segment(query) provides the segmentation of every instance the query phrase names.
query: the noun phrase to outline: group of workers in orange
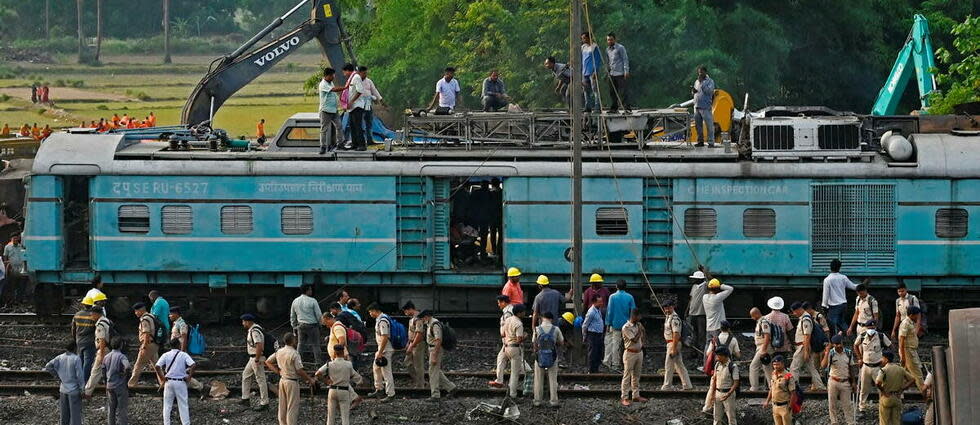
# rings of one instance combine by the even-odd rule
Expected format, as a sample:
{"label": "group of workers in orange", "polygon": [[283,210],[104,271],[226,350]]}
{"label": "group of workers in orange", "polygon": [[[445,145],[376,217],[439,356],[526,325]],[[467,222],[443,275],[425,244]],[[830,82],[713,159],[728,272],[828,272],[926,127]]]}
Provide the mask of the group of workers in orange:
{"label": "group of workers in orange", "polygon": [[105,132],[117,129],[124,129],[147,128],[156,126],[156,117],[152,111],[144,120],[139,120],[126,114],[121,117],[117,114],[113,114],[112,118],[108,120],[102,118],[97,122],[93,120],[89,126],[82,123],[82,127],[95,128],[99,132]]}
{"label": "group of workers in orange", "polygon": [[[19,136],[24,137],[30,137],[35,140],[40,141],[45,139],[52,134],[53,131],[50,127],[50,125],[46,125],[42,128],[35,123],[32,127],[26,123],[20,128]],[[8,124],[5,124],[0,131],[0,138],[7,138],[12,136],[11,130]]]}

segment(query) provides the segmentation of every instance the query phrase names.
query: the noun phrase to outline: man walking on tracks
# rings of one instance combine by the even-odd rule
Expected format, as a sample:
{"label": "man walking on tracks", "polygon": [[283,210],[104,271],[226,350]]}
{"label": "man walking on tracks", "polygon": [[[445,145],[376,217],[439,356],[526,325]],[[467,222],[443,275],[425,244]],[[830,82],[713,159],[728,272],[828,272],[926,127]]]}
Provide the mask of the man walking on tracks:
{"label": "man walking on tracks", "polygon": [[641,316],[636,308],[631,310],[628,322],[623,325],[621,334],[625,351],[622,356],[624,372],[621,384],[621,406],[630,406],[632,402],[645,402],[648,400],[640,395],[639,384],[642,371],[643,359],[643,347],[645,336],[645,329],[640,322]]}
{"label": "man walking on tracks", "polygon": [[156,374],[160,385],[164,387],[163,404],[163,425],[171,425],[171,414],[174,402],[176,402],[180,419],[182,425],[190,425],[190,414],[188,402],[187,385],[186,381],[192,378],[196,365],[191,356],[180,350],[180,341],[175,339],[170,342],[171,350],[163,355],[155,365]]}
{"label": "man walking on tracks", "polygon": [[170,323],[169,319],[170,307],[168,302],[155,290],[151,290],[148,295],[151,302],[151,306],[150,313],[154,315],[160,322],[163,326],[164,334],[170,334]]}
{"label": "man walking on tracks", "polygon": [[855,312],[852,318],[851,324],[847,331],[848,336],[852,335],[856,326],[857,333],[861,334],[870,327],[869,322],[880,323],[880,312],[877,300],[868,293],[868,287],[865,282],[857,286],[858,297],[856,303]]}
{"label": "man walking on tracks", "polygon": [[716,361],[711,386],[709,393],[714,400],[713,413],[713,420],[715,425],[722,425],[723,416],[727,416],[727,425],[737,425],[737,416],[736,393],[740,380],[738,367],[736,363],[730,359],[730,353],[727,347],[722,346],[715,349]]}
{"label": "man walking on tracks", "polygon": [[242,397],[240,403],[246,407],[250,406],[252,379],[258,386],[260,397],[260,405],[253,410],[264,410],[268,408],[269,400],[267,380],[265,370],[265,358],[264,353],[267,349],[265,345],[265,333],[261,326],[256,323],[256,318],[253,314],[247,313],[240,317],[242,324],[246,331],[246,348],[249,358],[242,372]]}
{"label": "man walking on tracks", "polygon": [[910,306],[907,311],[907,315],[901,322],[899,333],[899,349],[900,363],[909,373],[915,380],[917,387],[921,390],[924,385],[921,362],[917,350],[918,346],[917,323],[922,310],[915,306]]}
{"label": "man walking on tracks", "polygon": [[266,367],[274,373],[280,375],[279,390],[278,421],[279,425],[297,425],[300,410],[301,394],[301,389],[299,381],[300,377],[312,387],[315,382],[304,370],[300,353],[296,350],[297,338],[293,333],[284,333],[283,338],[284,346],[271,355],[265,362]]}
{"label": "man walking on tracks", "polygon": [[882,365],[884,348],[891,346],[891,342],[883,333],[879,332],[875,329],[875,323],[873,321],[868,324],[868,329],[859,335],[854,343],[855,352],[855,356],[858,360],[858,364],[861,368],[859,382],[859,411],[863,413],[868,408],[868,398],[871,391],[874,386],[874,379]]}
{"label": "man walking on tracks", "polygon": [[680,317],[675,311],[676,303],[676,299],[670,298],[663,302],[662,306],[665,314],[665,318],[663,334],[666,344],[664,381],[661,390],[668,390],[672,385],[674,372],[676,372],[680,378],[683,389],[686,390],[694,389],[681,355],[682,339],[682,325]]}
{"label": "man walking on tracks", "polygon": [[82,425],[82,393],[85,383],[83,365],[79,356],[75,354],[77,347],[75,341],[71,341],[66,346],[65,352],[54,358],[46,364],[44,370],[56,377],[61,381],[59,389],[60,425]]}
{"label": "man walking on tracks", "polygon": [[395,384],[392,369],[392,358],[394,353],[394,349],[391,338],[392,334],[392,329],[391,320],[388,316],[383,314],[380,307],[377,303],[372,303],[368,308],[369,315],[375,319],[375,336],[377,345],[377,349],[372,366],[375,391],[367,396],[370,397],[375,396],[379,397],[384,393],[384,398],[380,401],[387,401],[394,397],[395,393]]}
{"label": "man walking on tracks", "polygon": [[844,317],[847,304],[846,289],[856,290],[857,286],[845,275],[841,274],[840,271],[842,264],[839,259],[833,259],[830,264],[831,273],[823,280],[822,306],[828,309],[828,319],[830,323],[831,333],[835,334],[847,331],[848,327]]}
{"label": "man walking on tracks", "polygon": [[622,328],[630,318],[631,311],[636,308],[634,297],[626,291],[626,282],[621,279],[616,283],[617,291],[609,297],[606,319],[605,354],[603,364],[612,369],[617,369],[621,367],[623,338],[622,333]]}
{"label": "man walking on tracks", "polygon": [[852,390],[857,382],[852,369],[855,365],[854,358],[850,351],[845,349],[843,345],[844,336],[839,334],[832,337],[831,344],[824,353],[821,363],[821,369],[829,368],[828,389],[827,393],[828,397],[829,415],[831,425],[837,425],[844,421],[848,425],[855,425],[855,420],[851,398]]}
{"label": "man walking on tracks", "polygon": [[298,338],[299,353],[312,351],[315,364],[320,365],[322,361],[319,345],[321,341],[319,320],[322,314],[319,304],[313,296],[313,285],[304,285],[302,289],[302,293],[293,300],[290,310],[290,324]]}
{"label": "man walking on tracks", "polygon": [[[909,308],[913,306],[919,308],[921,312],[921,305],[917,297],[909,293],[906,285],[904,282],[900,282],[897,289],[898,298],[896,299],[895,308],[895,317],[893,327],[891,333],[891,339],[898,339],[898,332],[902,321],[907,317]],[[917,330],[920,326],[921,320],[921,314],[920,317],[916,320]]]}
{"label": "man walking on tracks", "polygon": [[425,387],[425,361],[426,345],[424,340],[426,330],[424,322],[418,316],[419,312],[411,301],[407,301],[402,309],[403,314],[410,317],[408,329],[408,344],[406,348],[406,362],[408,367],[408,371],[413,383],[413,387]]}
{"label": "man walking on tracks", "polygon": [[[112,324],[104,315],[103,307],[93,306],[91,312],[91,317],[95,322],[94,330],[96,353],[95,360],[90,369],[84,392],[87,397],[93,394],[95,385],[103,378],[103,369],[102,365],[104,356],[108,354],[110,347],[110,335]],[[106,298],[104,294],[99,293],[92,301],[104,301]]]}
{"label": "man walking on tracks", "polygon": [[771,405],[774,425],[793,425],[793,420],[791,407],[790,405],[792,392],[796,389],[797,383],[797,377],[785,370],[784,363],[784,359],[782,355],[775,355],[772,360],[772,365],[773,371],[768,377],[770,389],[763,407],[768,409]]}
{"label": "man walking on tracks", "polygon": [[128,387],[135,387],[138,383],[141,374],[145,366],[153,367],[159,358],[159,345],[155,342],[155,337],[157,330],[158,319],[153,315],[147,312],[145,303],[136,303],[132,307],[139,322],[138,329],[138,338],[140,345],[136,361],[134,364],[132,374],[128,383]]}
{"label": "man walking on tracks", "polygon": [[896,359],[893,352],[886,352],[883,356],[884,365],[876,375],[875,384],[879,391],[880,396],[879,405],[879,417],[880,425],[902,425],[901,417],[903,406],[902,393],[916,383],[914,378],[907,370],[892,362]]}
{"label": "man walking on tracks", "polygon": [[549,406],[554,407],[559,407],[557,378],[558,372],[558,351],[565,341],[564,335],[559,327],[553,324],[554,317],[551,312],[545,311],[541,316],[540,324],[534,328],[533,338],[536,357],[534,367],[534,398],[533,405],[537,407],[543,405],[544,377],[546,373],[550,393]]}
{"label": "man walking on tracks", "polygon": [[803,368],[806,367],[811,377],[812,382],[810,390],[823,390],[825,389],[819,372],[811,359],[812,352],[811,347],[811,340],[814,336],[814,327],[817,326],[814,321],[812,316],[804,310],[802,302],[795,302],[791,307],[793,314],[799,317],[794,342],[796,348],[792,359],[791,372],[794,376],[801,377]]}
{"label": "man walking on tracks", "polygon": [[315,374],[316,378],[324,380],[329,389],[328,396],[327,425],[333,425],[337,423],[336,416],[340,414],[340,424],[345,425],[350,425],[350,409],[355,396],[353,392],[353,386],[361,382],[362,378],[353,367],[352,363],[346,359],[346,350],[345,346],[338,344],[333,346],[330,352],[332,360],[328,363],[323,365]]}
{"label": "man walking on tracks", "polygon": [[433,317],[431,311],[426,310],[419,313],[419,317],[423,320],[427,327],[426,341],[429,348],[429,374],[431,395],[428,401],[439,401],[441,397],[441,390],[447,391],[447,397],[451,397],[457,387],[445,375],[442,370],[443,345],[444,331],[442,323],[437,319]]}
{"label": "man walking on tracks", "polygon": [[497,304],[501,311],[501,317],[499,320],[499,333],[501,340],[501,346],[496,359],[496,379],[488,382],[489,386],[497,388],[504,388],[504,374],[508,367],[507,346],[505,331],[506,324],[510,318],[514,316],[514,309],[515,305],[510,303],[510,298],[506,295],[497,295]]}
{"label": "man walking on tracks", "polygon": [[128,425],[128,408],[129,392],[126,384],[127,376],[127,371],[130,367],[129,361],[121,351],[124,342],[120,337],[111,340],[111,350],[104,358],[100,367],[103,371],[106,379],[108,425]]}
{"label": "man walking on tracks", "polygon": [[750,310],[750,317],[756,321],[754,334],[755,352],[750,364],[750,391],[758,391],[763,388],[758,384],[761,377],[765,386],[768,387],[768,378],[772,373],[772,368],[767,359],[771,359],[774,354],[772,346],[772,325],[767,319],[762,316],[761,312],[758,308],[754,307]]}

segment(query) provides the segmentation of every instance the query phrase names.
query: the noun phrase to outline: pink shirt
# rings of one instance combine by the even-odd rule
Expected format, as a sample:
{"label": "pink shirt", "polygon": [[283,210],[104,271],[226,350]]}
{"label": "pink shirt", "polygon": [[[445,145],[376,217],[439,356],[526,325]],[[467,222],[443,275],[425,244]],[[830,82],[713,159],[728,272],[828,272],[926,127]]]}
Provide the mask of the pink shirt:
{"label": "pink shirt", "polygon": [[523,291],[519,283],[515,283],[508,281],[504,286],[502,290],[501,294],[508,296],[512,305],[517,304],[524,304],[524,296]]}

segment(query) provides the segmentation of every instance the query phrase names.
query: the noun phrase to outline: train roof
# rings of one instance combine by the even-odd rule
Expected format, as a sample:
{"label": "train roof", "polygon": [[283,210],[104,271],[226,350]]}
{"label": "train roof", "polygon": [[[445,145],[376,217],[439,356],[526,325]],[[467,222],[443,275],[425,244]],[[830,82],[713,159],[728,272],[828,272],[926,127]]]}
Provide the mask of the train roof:
{"label": "train roof", "polygon": [[[167,142],[135,142],[117,134],[98,135],[57,133],[42,143],[33,164],[32,173],[44,175],[318,175],[541,176],[570,176],[570,152],[566,149],[428,149],[360,152],[320,156],[315,152],[250,152],[167,151]],[[911,134],[916,154],[913,162],[894,162],[886,155],[874,153],[860,161],[820,162],[766,162],[741,159],[734,153],[725,153],[723,149],[638,149],[592,150],[583,153],[583,172],[585,176],[674,177],[812,178],[819,177],[864,178],[980,178],[980,135],[935,134]]]}

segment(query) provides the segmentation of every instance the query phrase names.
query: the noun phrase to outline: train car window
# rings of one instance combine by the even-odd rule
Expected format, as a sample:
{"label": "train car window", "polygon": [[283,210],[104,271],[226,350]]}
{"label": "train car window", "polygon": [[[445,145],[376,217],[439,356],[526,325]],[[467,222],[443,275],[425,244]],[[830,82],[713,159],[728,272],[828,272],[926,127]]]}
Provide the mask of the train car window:
{"label": "train car window", "polygon": [[167,205],[162,207],[161,212],[161,229],[164,234],[188,234],[192,232],[193,222],[192,207],[185,205]]}
{"label": "train car window", "polygon": [[776,228],[776,214],[773,209],[761,208],[748,208],[743,213],[743,235],[746,237],[759,237],[770,238],[775,236]]}
{"label": "train car window", "polygon": [[307,206],[287,206],[282,208],[281,213],[281,228],[283,233],[289,235],[294,235],[311,234],[313,230],[313,215],[312,208]]}
{"label": "train car window", "polygon": [[689,237],[715,237],[717,230],[717,214],[715,209],[707,208],[690,208],[685,211],[684,233]]}
{"label": "train car window", "polygon": [[595,217],[596,234],[600,236],[620,236],[627,235],[628,231],[628,211],[624,208],[598,208]]}
{"label": "train car window", "polygon": [[253,228],[253,216],[251,207],[238,205],[239,206],[223,206],[221,209],[221,232],[227,234],[248,234],[252,232]]}
{"label": "train car window", "polygon": [[131,233],[148,233],[150,225],[149,208],[145,205],[121,205],[118,210],[118,227],[120,232]]}
{"label": "train car window", "polygon": [[966,236],[968,232],[968,214],[967,210],[959,208],[945,208],[938,209],[935,215],[935,232],[937,237],[942,238],[961,238]]}
{"label": "train car window", "polygon": [[319,147],[319,126],[314,127],[292,127],[286,130],[286,135],[278,143],[279,146],[288,147]]}

